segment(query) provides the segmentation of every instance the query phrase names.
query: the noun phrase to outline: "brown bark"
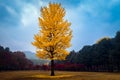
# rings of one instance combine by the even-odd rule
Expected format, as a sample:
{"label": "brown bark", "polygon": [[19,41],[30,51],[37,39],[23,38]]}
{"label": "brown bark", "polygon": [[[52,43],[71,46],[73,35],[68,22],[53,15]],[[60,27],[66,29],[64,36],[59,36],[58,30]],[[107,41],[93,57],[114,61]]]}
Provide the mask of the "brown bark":
{"label": "brown bark", "polygon": [[54,71],[54,60],[51,60],[51,76],[55,76]]}

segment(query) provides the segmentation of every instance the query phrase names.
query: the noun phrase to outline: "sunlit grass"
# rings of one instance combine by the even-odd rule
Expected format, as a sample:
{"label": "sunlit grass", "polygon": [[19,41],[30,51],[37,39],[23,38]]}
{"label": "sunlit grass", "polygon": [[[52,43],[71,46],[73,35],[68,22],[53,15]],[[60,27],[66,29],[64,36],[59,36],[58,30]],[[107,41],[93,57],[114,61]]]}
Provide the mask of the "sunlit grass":
{"label": "sunlit grass", "polygon": [[0,80],[120,80],[120,73],[116,73],[102,72],[72,72],[68,71],[70,72],[64,71],[55,71],[55,76],[50,76],[50,71],[42,71],[36,70],[38,71],[14,71],[0,72]]}
{"label": "sunlit grass", "polygon": [[75,76],[73,75],[57,75],[53,76],[47,75],[34,75],[30,77],[37,78],[41,78],[46,79],[49,78],[47,79],[52,78],[65,78]]}

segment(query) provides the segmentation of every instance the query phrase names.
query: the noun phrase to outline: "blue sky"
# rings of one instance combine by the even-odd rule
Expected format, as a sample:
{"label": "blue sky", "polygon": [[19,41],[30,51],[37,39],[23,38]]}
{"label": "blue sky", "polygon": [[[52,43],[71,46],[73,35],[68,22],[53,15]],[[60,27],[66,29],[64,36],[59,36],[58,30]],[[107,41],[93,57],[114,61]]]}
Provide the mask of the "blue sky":
{"label": "blue sky", "polygon": [[64,8],[65,8],[66,12],[66,14],[65,19],[66,19],[72,23],[71,28],[73,31],[73,37],[71,42],[72,44],[71,48],[68,50],[72,50],[74,49],[76,51],[80,50],[84,45],[91,45],[97,41],[99,39],[106,36],[113,37],[114,37],[116,32],[120,30],[120,0],[0,0],[0,45],[1,45],[5,47],[9,47],[12,51],[18,51],[16,50],[25,51],[30,51],[35,52],[35,47],[31,45],[31,42],[35,40],[33,40],[34,34],[38,33],[39,28],[38,27],[38,18],[40,15],[40,8],[43,6],[47,6],[49,2],[54,2],[61,3]]}

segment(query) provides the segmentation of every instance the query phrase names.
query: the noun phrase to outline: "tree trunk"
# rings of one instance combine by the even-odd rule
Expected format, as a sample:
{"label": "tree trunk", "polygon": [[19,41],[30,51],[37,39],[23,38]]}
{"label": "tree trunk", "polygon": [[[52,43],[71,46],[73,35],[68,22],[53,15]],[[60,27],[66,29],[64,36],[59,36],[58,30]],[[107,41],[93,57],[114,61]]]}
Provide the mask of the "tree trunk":
{"label": "tree trunk", "polygon": [[51,60],[51,76],[52,76],[56,75],[54,73],[54,60]]}

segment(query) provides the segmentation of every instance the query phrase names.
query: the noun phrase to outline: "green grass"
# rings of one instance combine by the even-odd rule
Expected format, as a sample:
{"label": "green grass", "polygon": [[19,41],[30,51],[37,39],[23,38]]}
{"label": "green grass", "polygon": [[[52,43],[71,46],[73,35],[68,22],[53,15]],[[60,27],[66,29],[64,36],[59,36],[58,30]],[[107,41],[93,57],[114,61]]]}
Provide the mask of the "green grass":
{"label": "green grass", "polygon": [[0,80],[120,80],[120,73],[116,73],[100,72],[73,72],[59,71],[55,71],[56,76],[50,76],[49,77],[50,73],[49,71],[9,71],[7,72],[0,72]]}

